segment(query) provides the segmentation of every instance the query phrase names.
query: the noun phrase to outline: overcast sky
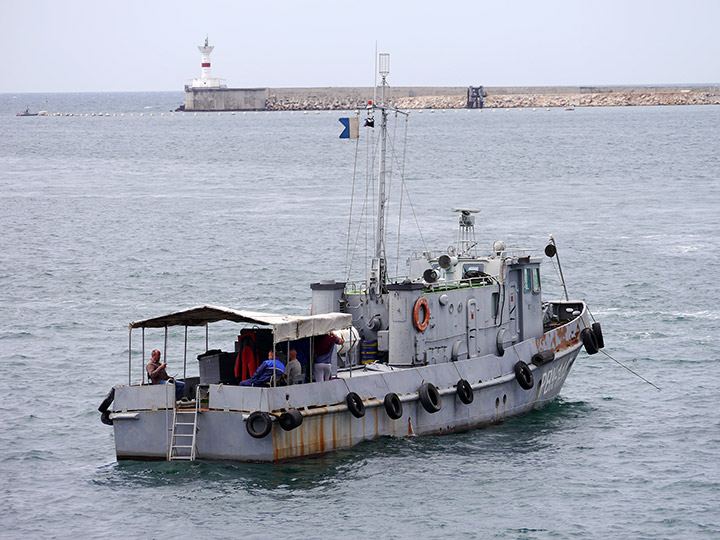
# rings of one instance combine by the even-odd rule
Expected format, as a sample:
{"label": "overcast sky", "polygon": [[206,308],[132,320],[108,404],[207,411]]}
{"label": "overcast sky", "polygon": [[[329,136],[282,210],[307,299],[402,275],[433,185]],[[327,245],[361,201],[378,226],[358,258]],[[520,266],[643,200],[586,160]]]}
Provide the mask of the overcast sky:
{"label": "overcast sky", "polygon": [[720,0],[632,0],[592,2],[581,0],[511,1],[507,0],[368,2],[346,1],[150,0],[92,1],[0,0],[0,51],[4,58],[0,72],[0,92],[151,91],[181,90],[188,79],[200,76],[200,54],[197,49],[207,34],[215,50],[212,55],[212,76],[226,79],[228,87],[372,86],[375,45],[391,55],[390,85],[399,86],[673,84],[720,83]]}

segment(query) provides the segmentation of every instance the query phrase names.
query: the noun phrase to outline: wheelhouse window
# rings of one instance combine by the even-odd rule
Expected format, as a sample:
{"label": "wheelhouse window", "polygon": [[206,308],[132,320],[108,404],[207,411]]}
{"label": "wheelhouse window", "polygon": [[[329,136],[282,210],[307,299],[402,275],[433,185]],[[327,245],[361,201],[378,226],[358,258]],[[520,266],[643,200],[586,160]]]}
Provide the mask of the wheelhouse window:
{"label": "wheelhouse window", "polygon": [[523,291],[526,292],[530,292],[532,287],[531,284],[532,278],[531,273],[531,269],[527,268],[525,268],[523,272]]}
{"label": "wheelhouse window", "polygon": [[534,268],[532,271],[532,292],[536,294],[541,291],[540,270],[539,268]]}

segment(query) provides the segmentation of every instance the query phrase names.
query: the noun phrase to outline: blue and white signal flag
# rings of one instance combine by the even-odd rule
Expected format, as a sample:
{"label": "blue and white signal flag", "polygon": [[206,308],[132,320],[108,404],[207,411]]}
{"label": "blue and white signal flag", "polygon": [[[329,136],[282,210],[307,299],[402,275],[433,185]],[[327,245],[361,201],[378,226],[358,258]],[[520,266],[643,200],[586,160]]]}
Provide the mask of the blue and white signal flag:
{"label": "blue and white signal flag", "polygon": [[352,117],[350,118],[340,118],[339,121],[343,124],[344,128],[343,132],[340,134],[339,138],[343,138],[354,139],[359,137],[359,123],[357,117]]}

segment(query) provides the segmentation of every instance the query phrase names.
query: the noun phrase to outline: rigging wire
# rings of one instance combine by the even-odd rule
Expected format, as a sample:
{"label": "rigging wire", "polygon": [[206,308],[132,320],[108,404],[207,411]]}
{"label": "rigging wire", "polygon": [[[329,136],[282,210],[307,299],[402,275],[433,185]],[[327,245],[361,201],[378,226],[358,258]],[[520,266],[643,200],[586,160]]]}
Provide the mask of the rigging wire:
{"label": "rigging wire", "polygon": [[[391,155],[389,171],[385,171],[389,177],[387,191],[387,196],[385,208],[385,216],[390,216],[390,206],[392,194],[393,165],[395,161],[395,139],[397,131],[397,119],[398,115],[396,110],[395,113],[395,120],[392,137],[390,141],[390,153]],[[383,238],[382,244],[383,248],[383,256],[387,262],[387,253],[386,238]]]}
{"label": "rigging wire", "polygon": [[604,350],[600,349],[599,351],[615,362],[619,365],[638,377],[642,380],[655,388],[659,391],[662,389],[660,388],[631,369],[630,368],[614,358]]}
{"label": "rigging wire", "polygon": [[396,265],[395,276],[397,276],[399,272],[400,248],[400,240],[402,217],[403,187],[405,184],[405,164],[407,145],[407,132],[409,119],[409,115],[405,115],[405,128],[403,144],[403,153],[401,169],[401,181],[400,196],[398,220],[397,246]]}
{"label": "rigging wire", "polygon": [[345,269],[347,275],[349,276],[349,268],[350,244],[352,220],[354,197],[356,182],[357,164],[359,152],[359,137],[356,141],[353,172],[351,192],[350,212],[348,224],[348,229],[346,246]]}

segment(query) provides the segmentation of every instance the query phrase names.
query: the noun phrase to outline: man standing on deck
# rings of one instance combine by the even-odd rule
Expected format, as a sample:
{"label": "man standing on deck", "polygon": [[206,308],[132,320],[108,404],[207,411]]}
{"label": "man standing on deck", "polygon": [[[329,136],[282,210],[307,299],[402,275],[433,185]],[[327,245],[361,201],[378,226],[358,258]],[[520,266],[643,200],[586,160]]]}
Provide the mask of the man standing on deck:
{"label": "man standing on deck", "polygon": [[[160,363],[161,354],[158,349],[154,349],[151,354],[151,361],[147,364],[146,368],[151,384],[167,384],[170,378],[165,369],[167,365],[166,363]],[[181,381],[174,381],[176,394],[176,400],[179,400],[183,395],[185,383]]]}

